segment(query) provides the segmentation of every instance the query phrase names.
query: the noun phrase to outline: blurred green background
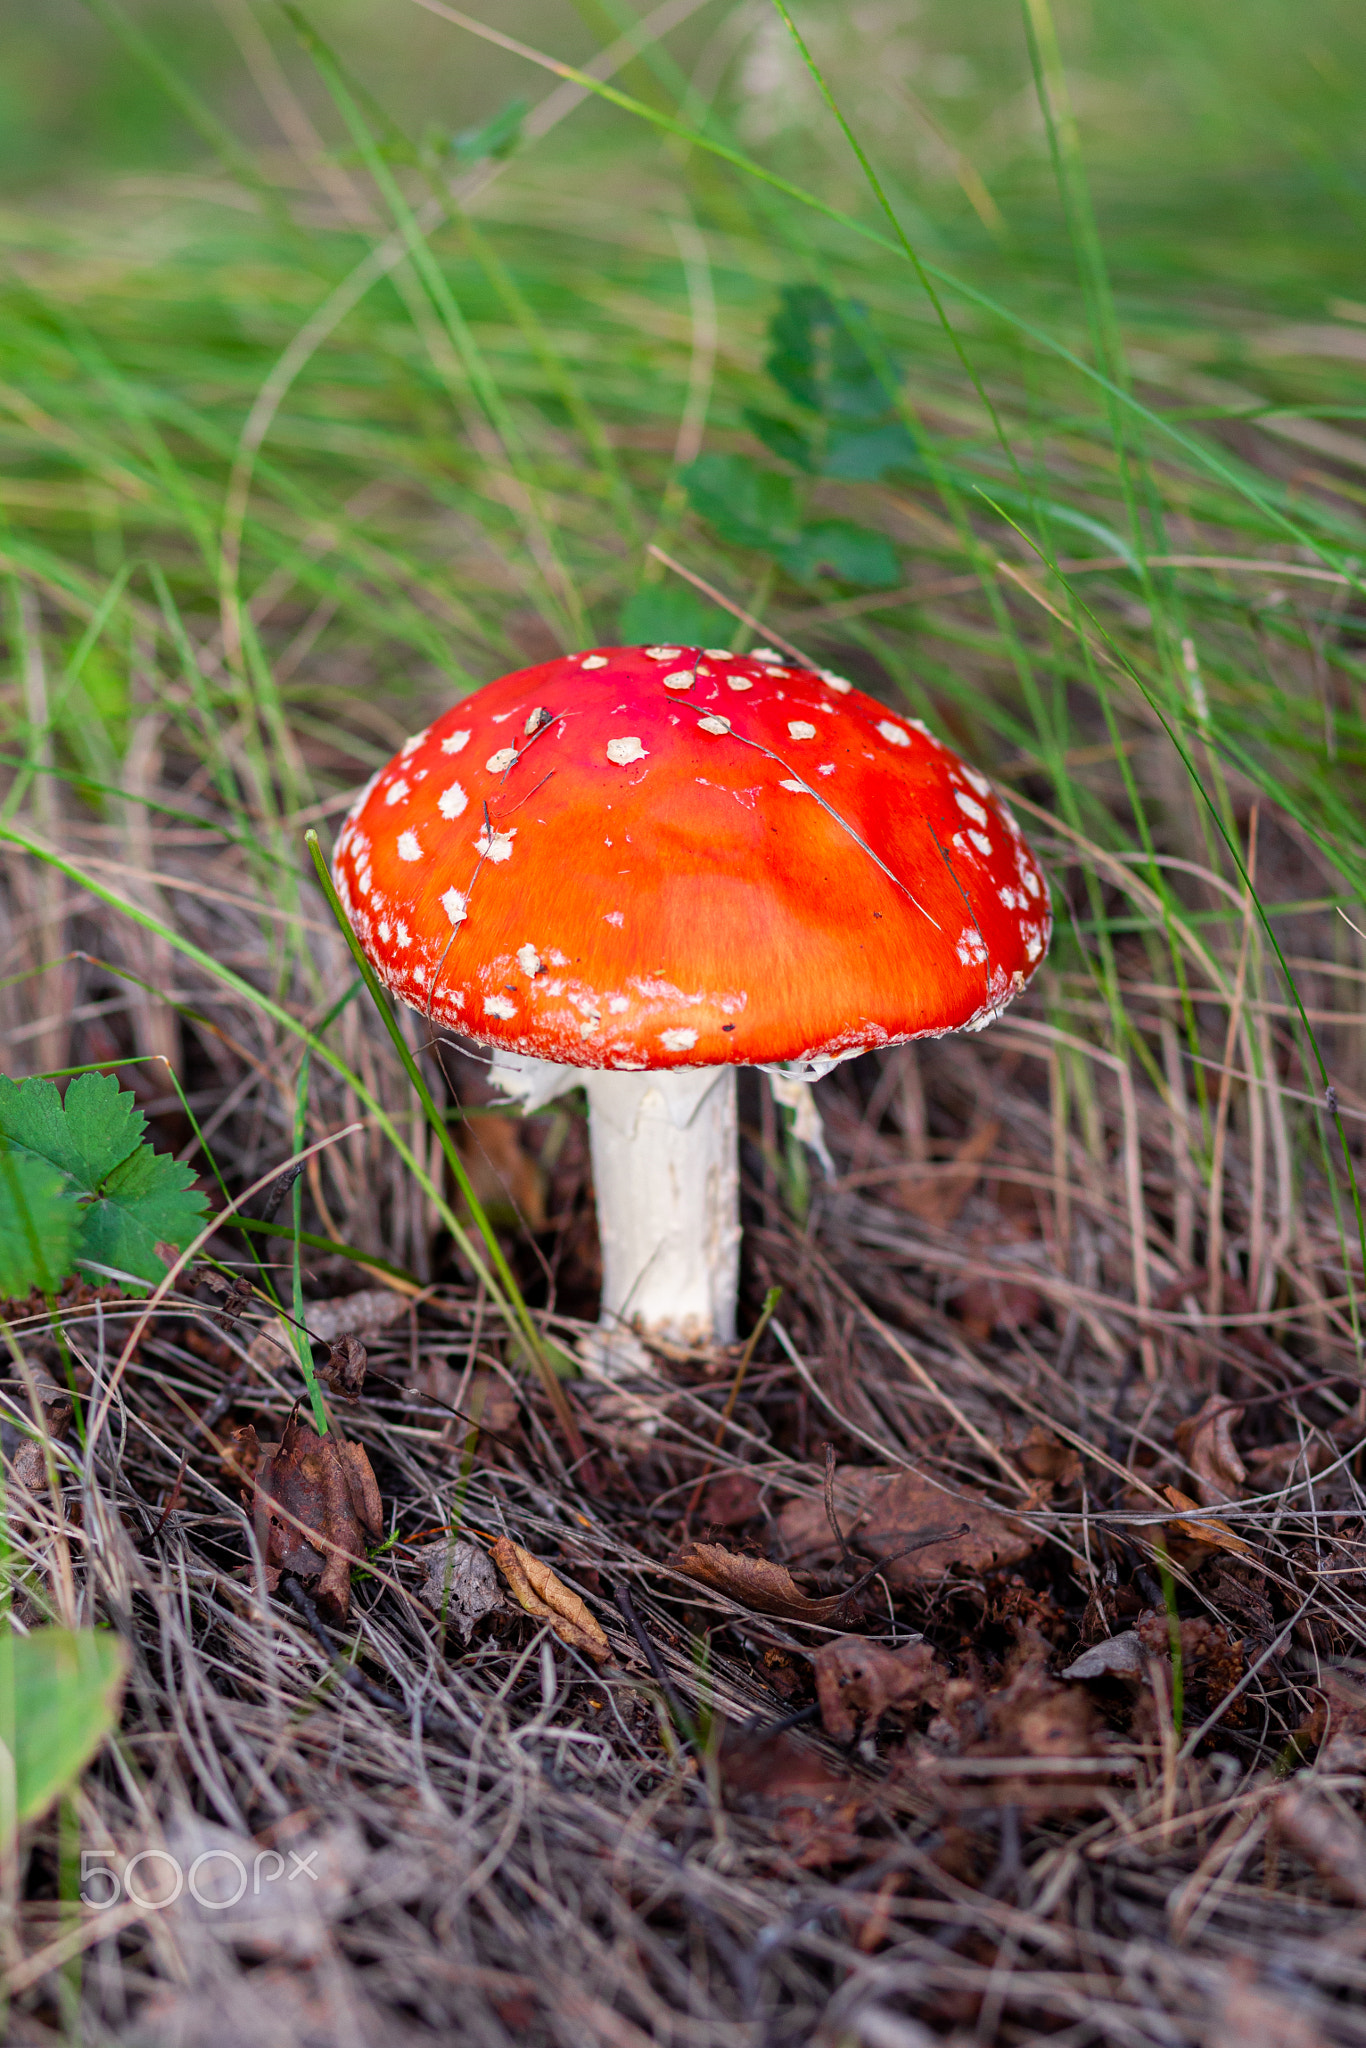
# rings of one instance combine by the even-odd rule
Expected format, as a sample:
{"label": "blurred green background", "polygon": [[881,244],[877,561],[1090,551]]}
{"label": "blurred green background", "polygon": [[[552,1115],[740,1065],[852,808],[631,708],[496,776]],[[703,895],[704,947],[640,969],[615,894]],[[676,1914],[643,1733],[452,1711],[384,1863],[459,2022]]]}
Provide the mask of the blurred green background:
{"label": "blurred green background", "polygon": [[[1366,202],[1366,144],[1360,119],[1366,15],[1350,0],[1254,0],[1235,8],[1213,0],[1071,0],[1054,10],[1084,150],[1107,230],[1122,236],[1123,264],[1186,280],[1311,293],[1327,262],[1349,279]],[[797,10],[842,88],[847,112],[911,202],[923,195],[918,225],[935,237],[953,226],[954,149],[965,151],[1002,207],[1011,194],[1019,217],[1007,216],[1013,253],[1047,261],[1058,223],[1020,9],[1004,0],[817,0]],[[80,0],[32,0],[0,18],[0,179],[11,204],[58,192],[72,198],[110,181],[201,164],[203,140],[111,26],[107,13]],[[330,0],[311,17],[376,100],[409,135],[474,127],[518,93],[537,94],[538,75],[519,57],[493,49],[404,0]],[[721,72],[722,95],[750,140],[771,144],[795,167],[841,154],[770,0],[709,0],[666,44],[682,71]],[[242,53],[242,0],[129,0],[123,14],[242,139],[267,149],[281,141]],[[577,64],[648,9],[637,0],[500,0],[485,16],[500,31]],[[255,8],[306,104],[318,115],[325,101],[275,7]],[[592,108],[577,115],[569,152],[614,133],[628,149],[646,139]],[[624,82],[647,96],[658,65],[640,61]]]}
{"label": "blurred green background", "polygon": [[[937,721],[1102,841],[1142,845],[1171,790],[1116,773],[1164,731],[1226,771],[1285,805],[1344,875],[1362,871],[1355,787],[1365,761],[1358,623],[1363,538],[1366,138],[1360,119],[1366,13],[1354,0],[844,0],[800,0],[806,56],[769,0],[499,0],[494,28],[577,65],[640,32],[606,69],[630,105],[567,92],[552,72],[406,0],[335,0],[311,12],[252,0],[37,0],[0,18],[0,498],[8,573],[34,582],[66,677],[49,734],[69,772],[116,785],[138,692],[158,691],[177,741],[262,828],[374,765],[421,710],[508,667],[595,639],[749,635],[649,551],[660,546],[773,630]],[[1283,588],[1217,565],[1230,555],[1302,565]],[[32,742],[32,712],[16,683],[6,699],[12,742]],[[1048,603],[1018,596],[1022,570],[1058,579]]]}

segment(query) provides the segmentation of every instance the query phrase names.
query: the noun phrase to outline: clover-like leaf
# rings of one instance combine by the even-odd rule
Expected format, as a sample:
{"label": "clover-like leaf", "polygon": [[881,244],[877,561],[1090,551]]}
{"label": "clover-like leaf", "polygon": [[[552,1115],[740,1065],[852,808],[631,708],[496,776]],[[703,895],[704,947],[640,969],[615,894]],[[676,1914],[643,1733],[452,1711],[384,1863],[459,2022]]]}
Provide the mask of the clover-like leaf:
{"label": "clover-like leaf", "polygon": [[70,1082],[64,1099],[53,1082],[33,1077],[16,1083],[0,1076],[0,1132],[15,1145],[59,1166],[83,1192],[91,1193],[142,1141],[147,1121],[136,1108],[133,1093],[121,1089],[115,1076],[88,1072]]}
{"label": "clover-like leaf", "polygon": [[33,1288],[51,1295],[71,1271],[81,1217],[77,1198],[65,1174],[53,1164],[31,1154],[18,1152],[0,1137],[0,1297],[25,1297]]}
{"label": "clover-like leaf", "polygon": [[52,1258],[62,1257],[61,1279],[83,1258],[153,1283],[167,1271],[156,1244],[188,1245],[204,1224],[206,1198],[193,1188],[193,1169],[153,1150],[142,1138],[147,1124],[130,1091],[122,1090],[114,1076],[89,1073],[72,1080],[63,1099],[53,1082],[30,1077],[18,1083],[0,1076],[0,1137],[12,1162],[29,1175],[37,1164],[56,1171],[79,1222],[69,1243],[52,1238]]}

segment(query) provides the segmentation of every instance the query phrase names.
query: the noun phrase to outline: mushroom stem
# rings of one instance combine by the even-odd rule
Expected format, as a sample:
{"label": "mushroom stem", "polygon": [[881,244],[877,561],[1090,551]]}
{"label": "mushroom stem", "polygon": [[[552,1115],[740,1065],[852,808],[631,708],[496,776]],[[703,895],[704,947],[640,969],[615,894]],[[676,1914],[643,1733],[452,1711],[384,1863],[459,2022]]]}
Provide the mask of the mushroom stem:
{"label": "mushroom stem", "polygon": [[600,1320],[605,1330],[629,1328],[688,1344],[726,1343],[734,1340],[740,1240],[735,1068],[723,1067],[630,1073],[607,1070],[582,1071],[590,1108],[590,1139],[603,1269]]}

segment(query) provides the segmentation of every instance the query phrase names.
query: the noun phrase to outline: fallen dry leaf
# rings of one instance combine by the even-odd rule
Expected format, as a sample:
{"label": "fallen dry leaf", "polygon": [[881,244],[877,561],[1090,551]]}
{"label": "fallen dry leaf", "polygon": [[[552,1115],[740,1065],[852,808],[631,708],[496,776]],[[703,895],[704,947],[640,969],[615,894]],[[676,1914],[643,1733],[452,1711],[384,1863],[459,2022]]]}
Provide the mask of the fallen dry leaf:
{"label": "fallen dry leaf", "polygon": [[[366,1869],[369,1851],[355,1823],[345,1820],[315,1835],[303,1816],[309,1834],[289,1828],[270,1845],[278,1854],[285,1839],[307,1865],[310,1883],[266,1882],[243,1889],[237,1881],[241,1868],[260,1870],[262,1843],[187,1810],[170,1823],[164,1839],[175,1864],[149,1859],[149,1891],[162,1880],[165,1917],[183,1941],[195,1925],[217,1942],[257,1959],[282,1957],[301,1964],[325,1954],[331,1946],[330,1926],[347,1910]],[[256,2048],[277,2035],[232,2036],[221,2030],[216,2038],[248,2040]],[[176,1886],[174,1871],[196,1868],[195,1886]]]}
{"label": "fallen dry leaf", "polygon": [[[1030,1280],[1028,1267],[1020,1266],[1017,1277],[1009,1273],[979,1273],[965,1280],[950,1296],[950,1306],[975,1342],[985,1343],[997,1327],[1027,1327],[1037,1319],[1043,1308],[1043,1298]],[[1030,1229],[1016,1219],[1000,1214],[991,1229],[974,1231],[968,1240],[968,1250],[986,1263],[1001,1258],[1006,1246],[1038,1242],[1037,1222]]]}
{"label": "fallen dry leaf", "polygon": [[598,1622],[581,1598],[562,1582],[547,1565],[507,1537],[498,1537],[491,1546],[491,1554],[518,1604],[532,1617],[549,1622],[556,1635],[568,1646],[586,1653],[601,1663],[612,1655],[609,1641]]}
{"label": "fallen dry leaf", "polygon": [[1317,1764],[1324,1773],[1350,1772],[1366,1774],[1366,1693],[1330,1666],[1323,1666],[1313,1692],[1316,1696],[1312,1713],[1296,1730],[1295,1743],[1302,1757],[1318,1749]]}
{"label": "fallen dry leaf", "polygon": [[[1045,1541],[1041,1533],[1001,1513],[978,1494],[961,1490],[949,1493],[912,1471],[889,1472],[875,1468],[847,1468],[835,1479],[834,1498],[846,1539],[869,1559],[882,1562],[887,1580],[894,1590],[905,1591],[940,1579],[956,1565],[970,1576],[1020,1563]],[[823,1501],[789,1500],[777,1520],[777,1549],[788,1564],[802,1570],[818,1569],[837,1561],[838,1551]],[[962,1531],[901,1554],[935,1529]]]}
{"label": "fallen dry leaf", "polygon": [[502,1438],[511,1437],[520,1429],[521,1407],[516,1391],[498,1375],[491,1372],[479,1372],[474,1375],[466,1400],[463,1420]]}
{"label": "fallen dry leaf", "polygon": [[1084,1650],[1060,1675],[1067,1681],[1089,1681],[1106,1677],[1137,1681],[1141,1680],[1147,1663],[1148,1653],[1137,1631],[1131,1630],[1101,1641]]}
{"label": "fallen dry leaf", "polygon": [[845,1636],[823,1643],[815,1653],[813,1668],[824,1729],[835,1740],[846,1743],[854,1741],[860,1722],[871,1733],[888,1710],[915,1706],[926,1699],[937,1704],[946,1675],[931,1645],[923,1641],[895,1650],[860,1636]]}
{"label": "fallen dry leaf", "polygon": [[891,1200],[900,1208],[942,1228],[954,1219],[965,1204],[979,1177],[981,1162],[987,1157],[1000,1134],[1001,1126],[998,1119],[990,1119],[978,1125],[957,1145],[949,1163],[932,1174],[909,1173],[889,1190]]}
{"label": "fallen dry leaf", "polygon": [[850,1594],[841,1593],[821,1598],[810,1598],[799,1589],[785,1567],[770,1560],[731,1552],[718,1544],[690,1543],[667,1561],[671,1568],[721,1593],[750,1610],[793,1621],[827,1625],[850,1606]]}
{"label": "fallen dry leaf", "polygon": [[1215,1553],[1201,1568],[1201,1583],[1213,1611],[1240,1625],[1244,1633],[1259,1651],[1270,1643],[1276,1631],[1276,1611],[1268,1591],[1265,1574],[1246,1561]]}
{"label": "fallen dry leaf", "polygon": [[870,1809],[870,1788],[827,1764],[820,1755],[788,1733],[753,1735],[726,1728],[718,1755],[719,1770],[728,1805],[766,1817],[778,1842],[802,1868],[819,1869],[861,1858],[866,1848],[858,1827]]}
{"label": "fallen dry leaf", "polygon": [[1015,1452],[1015,1460],[1029,1476],[1050,1485],[1069,1487],[1078,1484],[1082,1475],[1082,1461],[1076,1449],[1042,1425],[1035,1422]]}
{"label": "fallen dry leaf", "polygon": [[[13,1443],[10,1464],[11,1479],[32,1493],[42,1492],[47,1486],[47,1452],[42,1441],[35,1436],[22,1435],[16,1426],[6,1424],[4,1433],[6,1449]],[[41,1404],[45,1434],[50,1441],[64,1441],[69,1433],[73,1417],[72,1402],[63,1396]]]}
{"label": "fallen dry leaf", "polygon": [[318,1376],[342,1398],[352,1401],[357,1400],[363,1387],[367,1366],[367,1350],[355,1332],[347,1332],[331,1342],[328,1363],[319,1369]]}
{"label": "fallen dry leaf", "polygon": [[[308,1584],[316,1581],[315,1599],[333,1622],[344,1620],[349,1609],[351,1564],[364,1562],[366,1544],[378,1541],[384,1532],[383,1506],[364,1445],[341,1438],[334,1430],[323,1437],[292,1415],[280,1443],[258,1441],[254,1425],[238,1431],[234,1439],[236,1470],[248,1482],[243,1488],[244,1501],[250,1506],[264,1555],[268,1588],[274,1591],[286,1570]],[[305,1530],[324,1540],[315,1548]]]}
{"label": "fallen dry leaf", "polygon": [[240,1275],[230,1281],[212,1268],[206,1268],[196,1273],[195,1278],[223,1298],[220,1308],[215,1312],[215,1319],[223,1330],[231,1333],[240,1317],[252,1303],[254,1297],[250,1282]]}
{"label": "fallen dry leaf", "polygon": [[1230,1962],[1228,1988],[1208,2030],[1202,2037],[1207,2048],[1301,2048],[1329,2048],[1327,2036],[1317,2028],[1308,2014],[1255,1981],[1257,1964],[1251,1957],[1239,1957]]}
{"label": "fallen dry leaf", "polygon": [[[1254,1547],[1240,1537],[1223,1521],[1210,1517],[1194,1521],[1176,1517],[1169,1525],[1188,1539],[1241,1556],[1255,1556]],[[1170,1505],[1186,1511],[1196,1511],[1203,1505],[1173,1486],[1167,1485],[1162,1489]]]}
{"label": "fallen dry leaf", "polygon": [[1242,1413],[1217,1396],[1210,1396],[1196,1415],[1178,1426],[1175,1433],[1177,1446],[1195,1475],[1199,1504],[1206,1507],[1219,1505],[1236,1499],[1247,1477],[1247,1471],[1233,1443],[1232,1426]]}
{"label": "fallen dry leaf", "polygon": [[966,1282],[952,1298],[952,1305],[968,1336],[981,1345],[986,1343],[996,1329],[1026,1328],[1038,1319],[1043,1307],[1043,1297],[1037,1290],[1020,1281],[1004,1280],[990,1276],[978,1276]]}
{"label": "fallen dry leaf", "polygon": [[467,1541],[434,1542],[419,1555],[426,1568],[421,1596],[428,1607],[458,1629],[463,1640],[468,1643],[474,1624],[486,1614],[505,1608],[492,1561],[484,1550]]}
{"label": "fallen dry leaf", "polygon": [[760,1486],[754,1476],[745,1470],[732,1470],[720,1474],[710,1482],[701,1503],[700,1516],[702,1523],[727,1528],[742,1526],[759,1512],[761,1500]]}
{"label": "fallen dry leaf", "polygon": [[1093,1806],[1098,1788],[1107,1784],[1109,1759],[1092,1699],[1081,1687],[1064,1685],[1046,1671],[1050,1647],[1037,1635],[1022,1639],[1023,1659],[1007,1684],[987,1692],[970,1675],[951,1680],[943,1686],[943,1703],[924,1741],[909,1743],[894,1773],[916,1793],[932,1792],[940,1804],[951,1809],[1013,1805],[1032,1821]]}

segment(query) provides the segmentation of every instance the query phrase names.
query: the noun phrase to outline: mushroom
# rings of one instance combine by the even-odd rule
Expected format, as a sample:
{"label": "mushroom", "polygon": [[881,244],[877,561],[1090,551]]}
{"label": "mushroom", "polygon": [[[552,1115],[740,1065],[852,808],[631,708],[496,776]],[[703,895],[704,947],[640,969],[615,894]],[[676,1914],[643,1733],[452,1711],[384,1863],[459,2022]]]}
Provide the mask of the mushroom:
{"label": "mushroom", "polygon": [[989,1024],[1024,986],[1048,946],[1050,915],[1046,883],[1011,814],[989,783],[927,730],[836,677],[759,654],[662,647],[596,649],[514,673],[483,687],[412,738],[366,788],[344,822],[333,854],[337,891],[364,949],[390,990],[430,1020],[492,1048],[492,1080],[530,1111],[577,1084],[585,1086],[603,1263],[602,1338],[630,1332],[701,1346],[734,1339],[739,1251],[736,1068],[766,1067],[783,1099],[863,1050]]}

